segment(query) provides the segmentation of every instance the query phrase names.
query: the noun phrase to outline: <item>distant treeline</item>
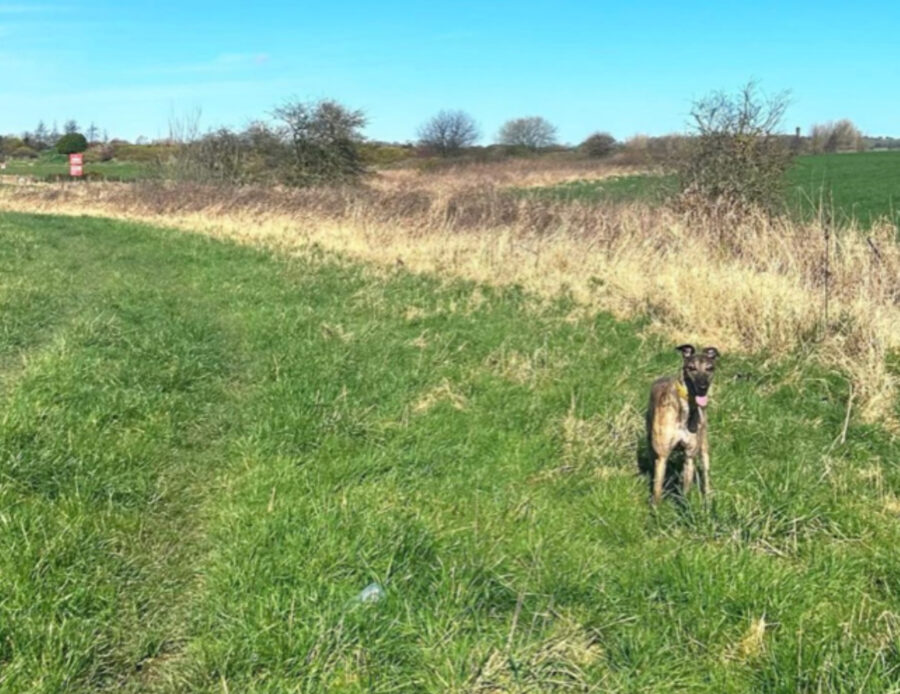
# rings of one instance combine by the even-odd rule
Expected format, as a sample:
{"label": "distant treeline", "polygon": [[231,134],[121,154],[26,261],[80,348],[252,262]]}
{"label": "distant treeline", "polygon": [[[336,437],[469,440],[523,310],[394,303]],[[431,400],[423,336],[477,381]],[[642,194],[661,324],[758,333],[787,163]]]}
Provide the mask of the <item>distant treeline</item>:
{"label": "distant treeline", "polygon": [[[63,159],[66,154],[83,151],[87,163],[114,161],[139,162],[158,169],[160,176],[176,180],[237,184],[254,183],[299,186],[356,180],[372,168],[411,166],[423,169],[501,160],[513,157],[546,157],[601,160],[614,165],[660,168],[686,172],[685,164],[705,149],[702,171],[714,171],[713,182],[721,173],[707,165],[725,152],[734,159],[751,151],[773,165],[772,171],[783,171],[782,158],[805,154],[900,148],[900,137],[867,137],[848,119],[814,125],[803,135],[798,127],[792,135],[779,128],[787,100],[763,101],[752,82],[736,99],[720,92],[697,102],[691,116],[696,120],[689,133],[658,136],[636,135],[622,142],[600,129],[576,145],[560,144],[554,124],[539,116],[512,118],[504,123],[488,146],[476,144],[483,138],[474,117],[460,110],[442,110],[419,126],[416,139],[404,143],[371,141],[364,137],[365,114],[333,100],[289,101],[272,110],[269,119],[255,121],[241,130],[225,128],[201,132],[195,119],[169,124],[170,136],[156,141],[112,139],[92,123],[83,133],[75,120],[66,121],[62,134],[40,122],[34,131],[0,137],[0,159]],[[735,182],[760,169],[757,162],[743,163]],[[700,179],[696,166],[685,174],[689,179]],[[760,113],[769,113],[769,120],[758,124]]]}
{"label": "distant treeline", "polygon": [[[460,146],[452,155],[444,156],[428,145],[417,142],[396,142],[362,139],[355,144],[362,162],[371,166],[393,166],[436,158],[446,158],[458,161],[488,162],[519,156],[562,156],[609,158],[620,164],[662,163],[677,153],[680,145],[691,140],[694,135],[676,134],[658,136],[636,135],[621,142],[602,134],[599,147],[594,138],[578,145],[555,144],[532,148],[502,144]],[[142,163],[157,163],[166,161],[189,142],[165,138],[150,141],[140,138],[135,142],[122,139],[89,142],[85,150],[86,162],[126,161]],[[798,154],[810,154],[832,152],[900,149],[900,138],[884,136],[861,136],[844,143],[838,141],[830,145],[810,135],[782,135],[778,137]],[[55,147],[43,144],[36,146],[30,138],[14,135],[0,136],[0,159],[34,159],[56,153]],[[230,140],[232,148],[247,149],[260,144],[258,124],[241,131],[221,129],[197,136],[191,143],[206,143],[210,149],[215,149],[215,142],[224,138]]]}
{"label": "distant treeline", "polygon": [[[671,155],[676,143],[693,135],[689,134],[654,136],[636,135],[622,142],[599,129],[576,146],[558,143],[556,126],[540,116],[514,118],[505,122],[489,145],[475,145],[482,136],[475,119],[463,111],[445,110],[439,112],[420,126],[416,139],[403,142],[386,142],[367,140],[360,131],[366,120],[361,111],[349,109],[330,99],[310,104],[293,102],[272,111],[277,122],[256,121],[242,131],[223,128],[201,134],[194,123],[190,133],[181,132],[156,140],[140,137],[133,141],[108,137],[107,131],[92,123],[84,129],[73,119],[66,120],[61,133],[55,122],[48,128],[43,120],[31,131],[0,136],[0,158],[36,159],[43,151],[59,148],[60,141],[74,134],[83,135],[88,161],[123,160],[145,162],[164,160],[187,142],[205,141],[209,144],[227,135],[233,147],[239,139],[258,148],[263,143],[269,146],[276,140],[296,142],[291,122],[285,122],[287,106],[304,109],[312,127],[311,114],[324,104],[326,109],[318,117],[337,119],[352,113],[357,120],[345,134],[358,150],[361,160],[370,165],[391,165],[408,160],[435,157],[460,157],[478,160],[492,160],[505,157],[566,152],[597,158],[615,155],[626,162],[658,161]],[[783,134],[784,141],[798,154],[850,151],[900,149],[900,137],[863,135],[850,120],[843,120],[812,125],[804,135],[798,127],[794,134]]]}
{"label": "distant treeline", "polygon": [[891,150],[900,149],[900,137],[876,136],[878,137],[868,136],[864,136],[865,148],[869,150]]}

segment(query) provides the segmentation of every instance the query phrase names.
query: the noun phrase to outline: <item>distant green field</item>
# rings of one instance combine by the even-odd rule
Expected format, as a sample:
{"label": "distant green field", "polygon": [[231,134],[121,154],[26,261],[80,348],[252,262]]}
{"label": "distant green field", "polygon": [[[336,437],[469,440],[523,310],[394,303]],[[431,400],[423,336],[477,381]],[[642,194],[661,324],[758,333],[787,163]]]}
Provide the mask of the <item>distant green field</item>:
{"label": "distant green field", "polygon": [[[839,222],[848,222],[852,217],[864,226],[869,226],[876,218],[889,218],[900,226],[900,152],[874,152],[870,153],[836,154],[798,157],[787,177],[785,197],[786,203],[793,213],[803,217],[815,216],[822,209]],[[591,202],[625,202],[631,200],[642,200],[657,204],[676,192],[679,185],[675,176],[631,175],[595,181],[577,181],[549,187],[520,190],[521,194],[565,200],[579,200]]]}
{"label": "distant green field", "polygon": [[866,227],[877,218],[888,218],[900,226],[900,151],[821,155],[799,157],[788,175],[789,191],[787,195],[788,204],[802,216],[816,215],[822,209],[833,215],[840,223],[854,218]]}
{"label": "distant green field", "polygon": [[[49,161],[45,158],[32,161],[26,160],[8,160],[6,170],[0,170],[0,175],[31,176],[42,178],[47,176],[68,175],[69,169],[67,161],[56,158]],[[134,180],[148,177],[152,175],[152,170],[145,164],[134,162],[124,162],[110,161],[110,162],[85,163],[84,171],[89,174],[101,174],[106,178],[121,180]]]}
{"label": "distant green field", "polygon": [[[711,407],[713,503],[669,498],[655,514],[647,505],[647,483],[634,472],[648,385],[680,364],[673,347],[606,315],[572,320],[569,302],[542,304],[520,291],[365,268],[320,252],[289,258],[173,231],[100,219],[0,213],[0,692],[602,692],[896,692],[900,674],[900,522],[900,443],[881,428],[851,421],[841,442],[849,387],[841,374],[813,369],[806,357],[779,362],[724,354]],[[375,582],[382,598],[365,602],[360,593]]]}

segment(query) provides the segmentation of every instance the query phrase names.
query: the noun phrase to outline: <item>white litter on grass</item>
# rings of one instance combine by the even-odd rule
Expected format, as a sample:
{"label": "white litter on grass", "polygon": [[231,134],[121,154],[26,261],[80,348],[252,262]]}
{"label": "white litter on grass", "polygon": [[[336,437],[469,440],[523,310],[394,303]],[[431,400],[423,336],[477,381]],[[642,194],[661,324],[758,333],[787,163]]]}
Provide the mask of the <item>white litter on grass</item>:
{"label": "white litter on grass", "polygon": [[373,603],[378,601],[385,597],[386,594],[382,586],[377,582],[372,582],[363,589],[356,597],[356,601],[360,603]]}

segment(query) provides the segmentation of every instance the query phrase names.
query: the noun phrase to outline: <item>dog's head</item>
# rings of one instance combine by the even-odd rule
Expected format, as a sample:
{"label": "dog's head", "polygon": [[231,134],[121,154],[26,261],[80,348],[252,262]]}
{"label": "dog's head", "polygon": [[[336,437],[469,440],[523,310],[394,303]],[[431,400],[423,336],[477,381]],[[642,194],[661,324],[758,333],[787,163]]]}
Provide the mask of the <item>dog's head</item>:
{"label": "dog's head", "polygon": [[713,378],[719,351],[714,347],[707,347],[698,352],[693,345],[685,344],[675,348],[683,354],[683,373],[684,381],[696,403],[700,407],[706,407],[708,403],[708,392]]}

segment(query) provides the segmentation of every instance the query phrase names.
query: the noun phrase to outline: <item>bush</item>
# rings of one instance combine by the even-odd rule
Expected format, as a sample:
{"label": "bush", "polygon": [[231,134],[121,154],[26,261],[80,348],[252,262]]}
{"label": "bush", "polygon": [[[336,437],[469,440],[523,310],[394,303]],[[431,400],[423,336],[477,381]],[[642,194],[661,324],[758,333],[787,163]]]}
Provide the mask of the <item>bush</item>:
{"label": "bush", "polygon": [[59,153],[64,154],[82,153],[87,150],[88,144],[85,136],[76,132],[64,134],[56,143],[56,149]]}
{"label": "bush", "polygon": [[281,182],[282,172],[290,166],[290,152],[279,134],[263,124],[254,124],[242,133],[223,128],[176,147],[163,163],[165,177],[176,180],[209,183],[244,184],[249,183],[272,184]]}
{"label": "bush", "polygon": [[359,147],[360,154],[364,163],[376,166],[392,166],[408,160],[416,156],[416,152],[412,147],[368,142],[370,143],[362,143]]}
{"label": "bush", "polygon": [[89,163],[106,162],[112,160],[114,156],[114,151],[111,146],[99,144],[101,145],[92,145],[84,154],[84,162]]}
{"label": "bush", "polygon": [[15,151],[20,148],[27,145],[22,139],[14,136],[9,136],[5,137],[0,137],[0,154],[3,154],[12,156]]}
{"label": "bush", "polygon": [[761,208],[771,213],[782,207],[783,178],[793,156],[783,137],[776,133],[788,102],[786,93],[768,99],[761,97],[752,81],[734,95],[717,92],[694,103],[691,112],[694,123],[694,136],[688,140],[684,156],[675,161],[682,189],[683,199],[720,209],[723,205],[732,210]]}
{"label": "bush", "polygon": [[591,135],[582,142],[579,146],[579,150],[588,157],[597,158],[605,157],[611,154],[616,148],[616,140],[609,133],[603,132],[598,132]]}
{"label": "bush", "polygon": [[536,150],[523,144],[518,144],[516,145],[502,145],[500,149],[499,148],[493,160],[501,160],[508,157],[529,157],[540,156]]}
{"label": "bush", "polygon": [[209,133],[197,141],[188,145],[189,160],[191,167],[191,178],[204,182],[244,183],[248,181],[247,166],[251,152],[247,142],[240,134],[221,127],[218,131]]}
{"label": "bush", "polygon": [[283,124],[290,158],[284,161],[280,174],[284,183],[297,186],[351,181],[365,173],[365,166],[359,151],[359,145],[363,139],[360,131],[367,121],[361,110],[350,109],[333,100],[322,100],[315,102],[288,102],[274,110],[273,115]]}
{"label": "bush", "polygon": [[128,161],[140,163],[158,163],[164,160],[173,153],[173,147],[169,145],[137,145],[119,142],[104,148],[110,152],[113,158],[122,161]]}
{"label": "bush", "polygon": [[[243,132],[222,128],[197,138],[192,132],[188,141],[173,145],[157,145],[141,148],[154,150],[164,168],[164,176],[176,180],[209,183],[283,185],[300,186],[352,182],[366,172],[361,129],[366,120],[361,111],[349,109],[334,101],[324,100],[313,102],[287,102],[272,113],[280,123],[273,125],[260,121],[251,123]],[[405,158],[410,155],[401,148],[372,145],[367,151],[392,159],[401,154]]]}
{"label": "bush", "polygon": [[19,159],[34,159],[39,156],[37,151],[30,147],[22,145],[11,152],[11,157]]}
{"label": "bush", "polygon": [[40,163],[43,164],[68,164],[69,159],[68,155],[61,154],[54,149],[45,150],[39,153]]}

